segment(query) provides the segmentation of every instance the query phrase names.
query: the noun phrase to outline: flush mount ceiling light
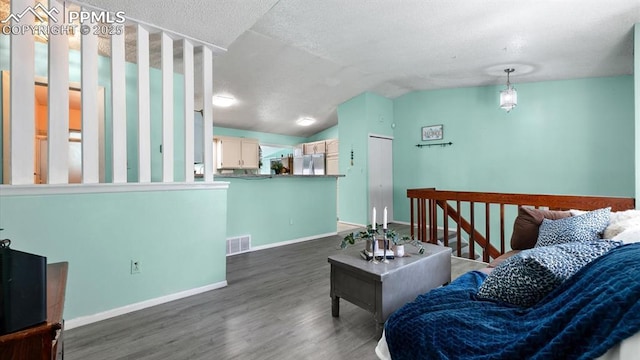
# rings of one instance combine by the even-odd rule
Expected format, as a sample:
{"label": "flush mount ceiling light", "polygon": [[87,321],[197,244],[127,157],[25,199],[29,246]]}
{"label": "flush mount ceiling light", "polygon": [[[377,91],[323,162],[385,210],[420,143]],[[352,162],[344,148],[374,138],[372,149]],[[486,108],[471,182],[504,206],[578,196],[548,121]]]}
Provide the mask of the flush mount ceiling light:
{"label": "flush mount ceiling light", "polygon": [[517,104],[517,93],[516,89],[511,86],[510,81],[510,74],[516,70],[512,68],[509,68],[504,70],[507,74],[507,88],[500,92],[500,107],[508,112],[510,112]]}
{"label": "flush mount ceiling light", "polygon": [[214,95],[212,98],[212,103],[214,106],[223,107],[228,107],[236,103],[236,99],[233,96],[229,95]]}
{"label": "flush mount ceiling light", "polygon": [[309,126],[315,123],[315,119],[308,117],[302,117],[296,121],[296,125],[297,124],[301,126]]}

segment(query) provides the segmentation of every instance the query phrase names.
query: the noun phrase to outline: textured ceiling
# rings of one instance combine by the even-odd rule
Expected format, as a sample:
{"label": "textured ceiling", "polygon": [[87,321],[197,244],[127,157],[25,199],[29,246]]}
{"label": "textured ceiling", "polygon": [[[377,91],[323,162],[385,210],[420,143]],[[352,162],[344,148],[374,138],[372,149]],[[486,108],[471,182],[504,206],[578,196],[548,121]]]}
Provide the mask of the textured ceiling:
{"label": "textured ceiling", "polygon": [[[219,126],[301,136],[307,136],[337,124],[336,108],[339,104],[365,91],[370,91],[391,98],[416,90],[503,84],[505,80],[503,68],[515,67],[512,83],[633,74],[633,25],[640,22],[640,0],[546,0],[542,1],[506,0],[323,0],[192,0],[188,1],[128,0],[88,0],[83,3],[112,11],[124,11],[128,17],[193,37],[229,50],[214,59],[214,92],[230,92],[238,98],[239,103],[229,109],[214,109],[214,123]],[[319,122],[308,128],[296,127],[295,120],[301,116],[315,117]]]}

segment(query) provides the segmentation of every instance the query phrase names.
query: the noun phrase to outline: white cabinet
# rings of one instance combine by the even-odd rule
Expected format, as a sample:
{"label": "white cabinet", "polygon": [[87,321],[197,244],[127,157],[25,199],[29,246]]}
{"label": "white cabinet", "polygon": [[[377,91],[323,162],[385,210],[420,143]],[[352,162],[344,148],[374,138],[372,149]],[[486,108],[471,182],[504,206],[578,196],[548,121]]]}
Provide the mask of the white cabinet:
{"label": "white cabinet", "polygon": [[326,152],[328,156],[334,154],[337,156],[339,152],[339,141],[336,139],[328,139],[330,140],[326,140]]}
{"label": "white cabinet", "polygon": [[318,141],[300,144],[300,146],[304,155],[325,154],[325,174],[330,175],[339,175],[339,139],[328,139],[326,140]]}
{"label": "white cabinet", "polygon": [[259,144],[257,139],[229,137],[214,137],[216,154],[216,169],[257,169],[259,165]]}
{"label": "white cabinet", "polygon": [[336,139],[330,139],[326,141],[326,175],[339,175],[339,141]]}
{"label": "white cabinet", "polygon": [[339,169],[338,154],[328,154],[326,157],[326,174],[329,175],[338,175],[339,173]]}
{"label": "white cabinet", "polygon": [[326,145],[325,141],[317,141],[315,142],[305,143],[304,146],[304,153],[305,155],[326,153]]}

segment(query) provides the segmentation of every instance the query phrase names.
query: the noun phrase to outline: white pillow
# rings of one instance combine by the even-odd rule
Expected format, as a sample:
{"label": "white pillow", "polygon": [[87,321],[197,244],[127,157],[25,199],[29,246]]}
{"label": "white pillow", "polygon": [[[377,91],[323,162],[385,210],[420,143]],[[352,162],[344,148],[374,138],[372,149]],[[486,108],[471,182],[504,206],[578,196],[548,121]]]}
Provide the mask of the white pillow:
{"label": "white pillow", "polygon": [[635,226],[629,228],[613,237],[613,241],[614,240],[622,241],[625,244],[640,242],[640,226]]}
{"label": "white pillow", "polygon": [[619,211],[610,213],[610,224],[611,224],[623,221],[630,219],[640,219],[640,210],[635,210],[631,210]]}
{"label": "white pillow", "polygon": [[624,220],[611,223],[607,226],[603,234],[603,238],[607,239],[611,239],[620,234],[631,228],[640,227],[640,216],[635,218],[629,218]]}

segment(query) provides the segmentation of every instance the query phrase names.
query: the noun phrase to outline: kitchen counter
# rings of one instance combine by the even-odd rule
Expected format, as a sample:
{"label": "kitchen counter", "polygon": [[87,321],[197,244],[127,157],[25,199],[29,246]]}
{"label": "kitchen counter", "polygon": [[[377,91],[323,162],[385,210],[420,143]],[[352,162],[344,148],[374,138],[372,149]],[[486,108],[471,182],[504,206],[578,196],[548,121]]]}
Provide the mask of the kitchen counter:
{"label": "kitchen counter", "polygon": [[337,184],[340,179],[339,175],[262,175],[240,174],[215,174],[213,179],[229,183],[227,194],[227,238],[251,235],[251,249],[261,249],[299,241],[308,240],[335,234],[337,230]]}
{"label": "kitchen counter", "polygon": [[300,175],[278,174],[279,175],[273,174],[214,174],[214,178],[249,178],[254,179],[265,178],[334,178],[343,177],[346,175]]}

